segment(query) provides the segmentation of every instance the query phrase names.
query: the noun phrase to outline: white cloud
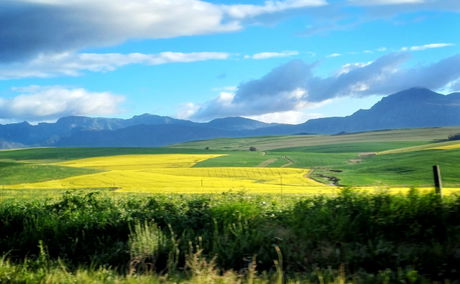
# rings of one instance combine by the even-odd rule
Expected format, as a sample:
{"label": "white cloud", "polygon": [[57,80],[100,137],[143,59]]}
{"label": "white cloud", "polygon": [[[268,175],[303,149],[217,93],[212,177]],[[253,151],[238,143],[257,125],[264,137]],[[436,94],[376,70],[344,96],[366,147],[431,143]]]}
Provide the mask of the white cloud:
{"label": "white cloud", "polygon": [[221,87],[213,88],[212,91],[220,92],[224,91],[228,91],[232,92],[237,90],[237,86],[223,86],[225,87]]}
{"label": "white cloud", "polygon": [[103,54],[91,53],[85,53],[79,54],[66,52],[52,55],[41,55],[27,62],[4,64],[0,66],[0,79],[4,79],[28,77],[46,77],[60,75],[65,75],[72,76],[79,75],[81,71],[103,72],[112,71],[120,67],[131,64],[157,65],[171,63],[181,63],[211,60],[223,60],[229,58],[231,54],[220,52],[195,52],[191,53],[169,52],[164,52],[156,54],[150,54],[132,53],[128,54],[110,53]]}
{"label": "white cloud", "polygon": [[326,103],[332,99],[342,97],[360,97],[376,95],[386,95],[414,87],[425,87],[430,89],[437,90],[450,86],[456,86],[460,79],[460,54],[446,58],[430,65],[417,67],[412,69],[404,68],[404,64],[410,56],[408,53],[393,53],[381,57],[371,62],[346,64],[329,77],[319,77],[314,74],[315,64],[306,64],[299,60],[293,60],[274,69],[260,79],[241,83],[235,93],[222,93],[212,100],[202,104],[194,104],[193,111],[189,112],[191,119],[205,120],[217,117],[232,116],[245,116],[266,119],[272,114],[295,112],[301,112],[306,109],[311,109],[319,104]]}
{"label": "white cloud", "polygon": [[402,46],[401,51],[420,51],[430,49],[447,47],[451,46],[455,46],[454,45],[453,43],[432,43],[430,44],[421,45],[417,46],[403,47]]}
{"label": "white cloud", "polygon": [[222,5],[200,0],[98,0],[17,0],[15,1],[0,1],[0,62],[13,62],[35,57],[41,54],[57,54],[74,51],[90,47],[108,46],[121,43],[131,39],[150,39],[167,38],[229,32],[241,30],[247,24],[246,20],[268,14],[272,15],[278,13],[305,8],[321,6],[327,4],[325,0],[300,0],[268,1],[261,5]]}
{"label": "white cloud", "polygon": [[388,5],[392,5],[411,4],[416,4],[425,3],[425,0],[349,0],[348,2],[351,4],[356,5],[369,6]]}
{"label": "white cloud", "polygon": [[186,103],[185,103],[179,106],[179,109],[177,113],[176,112],[176,117],[180,119],[187,119],[189,118],[195,113],[199,110],[200,106],[194,103],[190,102]]}
{"label": "white cloud", "polygon": [[372,63],[372,61],[364,63],[351,63],[345,64],[337,71],[336,76],[340,76],[341,75],[346,74],[356,69],[362,68]]}
{"label": "white cloud", "polygon": [[264,59],[277,58],[288,57],[292,56],[299,55],[299,52],[297,51],[284,51],[280,52],[264,52],[258,53],[251,55],[246,55],[245,58],[248,59],[254,59],[259,60]]}
{"label": "white cloud", "polygon": [[284,111],[286,112],[281,112],[269,113],[261,115],[249,116],[245,116],[245,117],[268,123],[276,123],[295,124],[299,124],[311,119],[325,117],[319,113],[308,113],[300,111]]}
{"label": "white cloud", "polygon": [[50,120],[65,116],[74,115],[108,115],[115,114],[120,112],[119,106],[125,99],[121,96],[112,94],[108,92],[91,92],[81,88],[67,88],[60,86],[33,86],[24,88],[18,88],[13,91],[21,93],[13,98],[5,99],[0,99],[0,118],[7,119],[11,118],[38,121]]}
{"label": "white cloud", "polygon": [[339,57],[343,55],[340,53],[333,53],[331,54],[330,54],[326,57],[330,58]]}
{"label": "white cloud", "polygon": [[224,11],[231,17],[237,19],[242,19],[250,17],[256,17],[265,14],[269,14],[281,12],[288,10],[309,7],[315,7],[327,5],[327,1],[323,0],[287,0],[285,1],[266,1],[263,6],[255,5],[245,4],[235,5],[230,5],[224,6]]}
{"label": "white cloud", "polygon": [[[451,46],[455,46],[455,44],[451,43],[431,43],[429,44],[405,47],[402,47],[392,51],[400,51],[404,52],[413,51],[421,51],[431,49],[447,47]],[[356,51],[347,52],[346,54],[352,55],[361,54],[372,54],[376,52],[384,52],[389,50],[388,48],[384,47],[378,47],[380,48],[373,49],[369,49],[358,52]],[[330,58],[342,56],[344,55],[341,53],[334,53],[327,55],[326,58]]]}

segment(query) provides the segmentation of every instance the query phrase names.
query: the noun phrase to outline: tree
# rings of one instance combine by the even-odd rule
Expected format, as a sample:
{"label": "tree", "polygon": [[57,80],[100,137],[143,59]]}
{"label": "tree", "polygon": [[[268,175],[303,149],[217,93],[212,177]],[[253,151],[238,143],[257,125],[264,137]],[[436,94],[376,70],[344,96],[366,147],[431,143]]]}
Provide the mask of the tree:
{"label": "tree", "polygon": [[249,146],[249,151],[257,151],[256,147],[252,146],[250,148]]}
{"label": "tree", "polygon": [[460,140],[460,133],[458,133],[456,134],[450,135],[448,138],[449,141],[458,140]]}

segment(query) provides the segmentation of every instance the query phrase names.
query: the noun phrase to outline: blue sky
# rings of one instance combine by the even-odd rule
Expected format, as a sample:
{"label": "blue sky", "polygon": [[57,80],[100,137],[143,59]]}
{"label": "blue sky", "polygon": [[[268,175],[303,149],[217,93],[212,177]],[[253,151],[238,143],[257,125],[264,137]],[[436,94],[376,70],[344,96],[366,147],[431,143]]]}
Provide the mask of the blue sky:
{"label": "blue sky", "polygon": [[52,121],[62,116],[75,115],[114,117],[128,117],[139,114],[148,113],[201,121],[230,116],[243,116],[270,122],[299,123],[311,118],[349,115],[361,108],[369,108],[383,96],[411,87],[426,87],[444,93],[460,91],[460,0],[308,0],[261,1],[137,0],[16,0],[0,2],[0,121],[4,123],[27,120],[31,122]]}

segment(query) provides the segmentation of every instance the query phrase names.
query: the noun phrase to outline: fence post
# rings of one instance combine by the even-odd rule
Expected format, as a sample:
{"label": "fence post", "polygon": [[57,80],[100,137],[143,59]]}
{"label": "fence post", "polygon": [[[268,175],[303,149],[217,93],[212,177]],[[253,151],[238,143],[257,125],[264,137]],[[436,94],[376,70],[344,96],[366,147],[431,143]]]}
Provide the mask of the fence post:
{"label": "fence post", "polygon": [[434,165],[433,168],[434,181],[435,187],[435,193],[439,194],[440,196],[442,193],[442,186],[441,173],[439,165]]}

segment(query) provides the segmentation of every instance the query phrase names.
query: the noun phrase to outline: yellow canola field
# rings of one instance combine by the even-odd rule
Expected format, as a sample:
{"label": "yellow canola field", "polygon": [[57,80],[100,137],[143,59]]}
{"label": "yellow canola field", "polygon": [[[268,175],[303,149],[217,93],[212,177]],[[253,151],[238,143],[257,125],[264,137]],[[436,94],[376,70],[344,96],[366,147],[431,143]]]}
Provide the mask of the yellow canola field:
{"label": "yellow canola field", "polygon": [[[89,158],[56,163],[63,166],[89,168],[101,170],[97,173],[41,182],[12,185],[7,187],[14,189],[66,189],[111,188],[118,192],[161,193],[218,193],[232,191],[234,192],[288,194],[294,193],[311,195],[328,194],[336,194],[340,191],[339,187],[325,185],[308,178],[309,169],[281,168],[239,167],[223,167],[193,168],[192,166],[201,161],[221,156],[222,155],[184,154],[156,154],[152,155],[125,155]],[[410,188],[404,187],[360,187],[355,189],[364,192],[373,192],[406,193]],[[459,193],[459,189],[444,188],[443,194]],[[418,189],[424,193],[435,189],[427,187]]]}
{"label": "yellow canola field", "polygon": [[280,168],[225,167],[201,168],[191,168],[198,162],[220,156],[215,155],[166,154],[168,155],[126,155],[90,158],[57,163],[63,166],[80,167],[104,170],[103,172],[41,182],[15,185],[11,188],[29,188],[42,189],[65,188],[71,189],[86,188],[112,188],[119,192],[173,193],[213,193],[233,191],[244,191],[250,193],[284,193],[329,194],[337,192],[337,187],[327,186],[306,177],[310,170],[304,169]]}
{"label": "yellow canola field", "polygon": [[135,170],[153,168],[189,168],[201,161],[222,156],[224,155],[208,154],[151,154],[149,155],[120,155],[88,158],[57,163],[57,165],[73,167],[90,168],[104,170]]}
{"label": "yellow canola field", "polygon": [[[379,186],[372,187],[370,186],[363,186],[361,187],[354,187],[353,190],[358,192],[367,193],[381,193],[379,192],[394,194],[406,194],[410,191],[411,187],[405,187],[397,186],[399,187]],[[460,194],[460,188],[445,188],[445,186],[442,190],[442,195],[446,196],[454,194]],[[417,191],[421,193],[430,193],[434,191],[436,189],[433,187],[416,187]]]}
{"label": "yellow canola field", "polygon": [[454,144],[442,146],[430,148],[431,149],[447,150],[455,149],[459,149],[460,147],[460,143],[456,144]]}

